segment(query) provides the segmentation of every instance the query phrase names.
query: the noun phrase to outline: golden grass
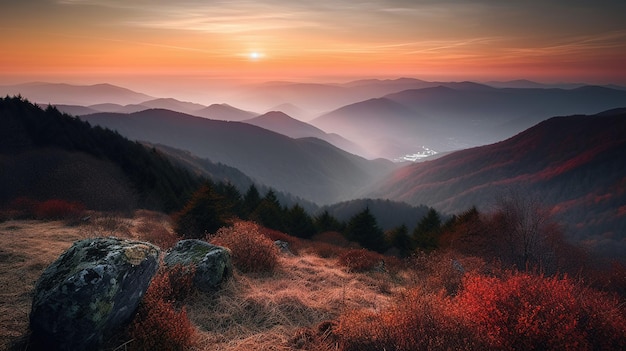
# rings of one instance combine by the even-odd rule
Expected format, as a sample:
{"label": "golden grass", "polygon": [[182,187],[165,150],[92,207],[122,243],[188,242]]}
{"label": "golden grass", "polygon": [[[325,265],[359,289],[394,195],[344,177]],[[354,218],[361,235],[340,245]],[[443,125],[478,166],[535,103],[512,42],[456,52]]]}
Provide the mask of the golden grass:
{"label": "golden grass", "polygon": [[[331,350],[333,345],[319,344],[304,345],[294,339],[306,336],[308,331],[316,331],[321,322],[337,319],[345,311],[364,309],[378,312],[388,306],[395,292],[403,289],[400,280],[383,273],[350,273],[333,258],[327,259],[303,250],[299,256],[280,255],[278,265],[272,273],[235,273],[233,278],[214,294],[195,293],[185,300],[189,317],[198,329],[196,350]],[[0,223],[0,350],[7,350],[17,340],[26,334],[34,284],[44,269],[77,240],[99,236],[112,236],[149,241],[156,230],[158,237],[173,235],[168,216],[146,211],[137,211],[132,218],[90,212],[91,218],[77,226],[68,226],[64,221],[9,221]]]}
{"label": "golden grass", "polygon": [[25,334],[27,330],[28,320],[32,299],[32,291],[37,280],[45,268],[63,252],[69,248],[74,241],[82,239],[84,235],[76,228],[69,228],[61,221],[42,222],[38,221],[9,221],[0,223],[0,350],[7,349],[9,343],[16,338]]}
{"label": "golden grass", "polygon": [[[302,256],[282,256],[279,266],[273,275],[236,274],[216,295],[197,295],[189,300],[189,317],[201,330],[199,350],[294,350],[291,340],[300,328],[314,328],[322,322],[338,318],[344,311],[365,308],[378,311],[389,303],[390,295],[381,293],[375,278],[364,275],[347,273],[345,269],[340,267],[335,260],[324,259],[313,255]],[[324,344],[319,348],[327,348]]]}

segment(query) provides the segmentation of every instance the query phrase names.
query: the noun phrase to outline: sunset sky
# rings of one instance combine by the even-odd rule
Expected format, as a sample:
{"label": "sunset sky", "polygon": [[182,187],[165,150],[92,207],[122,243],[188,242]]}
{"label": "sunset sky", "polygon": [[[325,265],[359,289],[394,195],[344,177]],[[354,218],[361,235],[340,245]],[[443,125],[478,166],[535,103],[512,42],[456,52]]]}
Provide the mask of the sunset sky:
{"label": "sunset sky", "polygon": [[506,80],[523,78],[547,82],[577,82],[626,84],[626,0],[476,0],[371,0],[367,1],[325,0],[306,1],[186,0],[0,0],[0,84],[28,81],[79,81],[96,83],[111,80],[130,80],[156,76],[167,77],[175,84],[177,79],[194,79],[333,80],[373,77],[393,78],[407,76],[430,80]]}

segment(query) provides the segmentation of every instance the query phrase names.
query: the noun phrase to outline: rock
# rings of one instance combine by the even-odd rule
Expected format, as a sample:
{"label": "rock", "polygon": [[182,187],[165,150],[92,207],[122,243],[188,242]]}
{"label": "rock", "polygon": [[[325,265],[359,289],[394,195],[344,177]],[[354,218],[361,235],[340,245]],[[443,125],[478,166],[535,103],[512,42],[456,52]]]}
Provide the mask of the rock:
{"label": "rock", "polygon": [[275,242],[274,240],[274,245],[281,251],[279,252],[289,255],[293,254],[292,253],[289,247],[289,243],[285,241],[280,240],[276,240]]}
{"label": "rock", "polygon": [[196,270],[193,280],[194,286],[200,290],[206,292],[215,291],[220,285],[220,284],[232,274],[233,269],[230,250],[224,247],[212,245],[205,241],[194,239],[180,240],[173,248],[171,248],[167,253],[164,259],[165,263],[169,268],[179,264],[185,266],[194,265]]}
{"label": "rock", "polygon": [[92,350],[97,348],[118,329],[129,322],[158,268],[160,251],[156,246],[148,243],[131,241],[114,238],[92,238],[76,242],[43,272],[36,284],[30,317],[30,325],[34,338],[46,342],[46,349],[61,350]]}

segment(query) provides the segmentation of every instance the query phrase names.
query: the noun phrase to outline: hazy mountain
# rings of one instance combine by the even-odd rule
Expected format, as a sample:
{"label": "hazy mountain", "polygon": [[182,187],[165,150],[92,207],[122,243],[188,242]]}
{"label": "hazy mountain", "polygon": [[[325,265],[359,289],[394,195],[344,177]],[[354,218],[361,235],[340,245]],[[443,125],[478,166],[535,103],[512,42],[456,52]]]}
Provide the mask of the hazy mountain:
{"label": "hazy mountain", "polygon": [[589,114],[626,105],[626,91],[603,87],[587,86],[574,89],[522,89],[506,88],[500,89],[470,82],[461,82],[420,89],[411,89],[387,95],[380,99],[371,99],[343,107],[314,119],[310,123],[328,132],[335,132],[360,143],[377,156],[391,159],[414,152],[422,145],[439,152],[448,151],[492,143],[509,137],[551,116],[581,113]]}
{"label": "hazy mountain", "polygon": [[0,96],[8,96],[19,95],[33,102],[45,104],[59,104],[89,106],[90,105],[104,103],[115,103],[124,105],[143,102],[154,98],[148,95],[120,87],[109,84],[83,85],[73,85],[67,84],[35,82],[23,84],[0,86]]}
{"label": "hazy mountain", "polygon": [[234,107],[224,103],[222,104],[213,104],[200,110],[196,110],[193,114],[194,115],[216,120],[229,121],[240,121],[250,119],[258,114],[251,112],[242,110]]}
{"label": "hazy mountain", "polygon": [[624,207],[626,200],[626,164],[623,157],[626,153],[626,113],[621,109],[593,116],[576,116],[551,118],[507,140],[493,144],[455,152],[435,160],[411,165],[397,170],[385,180],[375,185],[367,195],[415,204],[426,204],[448,213],[460,212],[474,205],[487,210],[497,197],[512,189],[516,189],[524,195],[538,196],[546,207],[551,208],[557,218],[567,224],[567,230],[573,238],[598,246],[620,245],[620,249],[624,250],[625,234],[620,228],[626,228],[626,217]]}
{"label": "hazy mountain", "polygon": [[328,142],[341,149],[363,157],[371,157],[361,147],[350,141],[336,134],[328,134],[318,128],[304,122],[295,119],[282,112],[272,111],[262,115],[242,122],[250,124],[285,135],[292,138],[296,138],[314,137]]}
{"label": "hazy mountain", "polygon": [[132,113],[142,111],[150,108],[140,104],[132,104],[124,105],[108,103],[103,104],[97,104],[89,106],[88,107],[99,112],[104,112],[127,113]]}
{"label": "hazy mountain", "polygon": [[309,200],[324,204],[348,199],[359,189],[387,174],[394,165],[383,160],[369,161],[341,150],[324,141],[314,138],[294,139],[259,127],[244,123],[211,120],[166,110],[147,110],[127,115],[106,113],[90,115],[81,117],[91,123],[117,130],[121,134],[135,140],[144,140],[152,143],[163,144],[190,151],[197,156],[234,167],[252,177],[255,181]]}
{"label": "hazy mountain", "polygon": [[[74,116],[97,113],[101,111],[88,107],[84,106],[73,105],[55,104],[54,106],[60,111]],[[47,108],[47,105],[41,104],[37,104],[43,109]]]}
{"label": "hazy mountain", "polygon": [[[410,89],[417,89],[442,85],[449,85],[456,88],[460,83],[436,82],[428,82],[411,78],[400,78],[392,80],[380,80],[376,79],[362,80],[339,84],[301,83],[293,82],[268,82],[249,86],[232,97],[239,104],[245,104],[247,108],[261,110],[282,110],[274,107],[284,105],[284,104],[297,106],[312,115],[316,115],[337,109],[343,106],[374,98],[378,98],[388,94]],[[300,118],[300,114],[284,111],[290,115]]]}
{"label": "hazy mountain", "polygon": [[[344,136],[350,140],[355,140],[374,156],[392,159],[405,154],[420,151],[423,145],[429,145],[425,137],[445,138],[433,129],[433,122],[411,109],[401,104],[386,98],[376,98],[346,106],[321,116],[311,121],[311,124],[322,129],[327,132],[334,132]],[[416,136],[423,136],[417,139]]]}
{"label": "hazy mountain", "polygon": [[176,99],[170,98],[160,98],[142,102],[140,105],[148,107],[146,108],[159,109],[166,109],[174,111],[192,114],[196,111],[206,108],[206,106],[200,104],[189,102],[180,101]]}
{"label": "hazy mountain", "polygon": [[301,121],[307,121],[313,118],[313,117],[310,113],[295,105],[290,103],[282,103],[267,110],[266,112],[277,111],[283,112],[283,113]]}

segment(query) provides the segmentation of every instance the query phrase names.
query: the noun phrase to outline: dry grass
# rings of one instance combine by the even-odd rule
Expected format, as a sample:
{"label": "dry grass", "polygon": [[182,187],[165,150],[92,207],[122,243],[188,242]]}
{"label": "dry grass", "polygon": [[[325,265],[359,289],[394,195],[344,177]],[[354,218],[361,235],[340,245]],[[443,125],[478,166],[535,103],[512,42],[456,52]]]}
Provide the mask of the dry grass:
{"label": "dry grass", "polygon": [[[238,273],[216,294],[193,293],[186,301],[189,318],[198,329],[196,350],[327,350],[331,347],[323,342],[323,337],[311,341],[320,324],[336,319],[346,311],[363,309],[379,311],[389,304],[393,292],[402,288],[387,275],[379,273],[351,274],[334,259],[327,259],[303,251],[300,256],[280,256],[277,267],[270,273]],[[137,210],[133,218],[91,212],[89,220],[77,226],[69,226],[64,221],[9,221],[0,223],[0,350],[9,349],[10,345],[27,333],[33,286],[43,270],[76,241],[89,237],[112,236],[151,241],[173,235],[168,217],[157,213]]]}
{"label": "dry grass", "polygon": [[28,316],[31,306],[33,289],[37,280],[45,268],[54,261],[77,240],[101,236],[114,236],[131,239],[148,240],[145,227],[150,226],[171,232],[171,227],[165,216],[146,211],[138,211],[135,218],[127,218],[112,214],[88,213],[89,218],[78,225],[69,225],[65,220],[51,221],[25,220],[0,222],[0,350],[6,350],[12,342],[26,334],[28,327]]}
{"label": "dry grass", "polygon": [[44,269],[62,253],[70,247],[74,241],[84,238],[77,227],[68,227],[61,221],[40,222],[28,220],[30,221],[9,221],[0,223],[0,350],[6,349],[10,341],[26,333],[34,285]]}
{"label": "dry grass", "polygon": [[[379,310],[388,304],[389,296],[379,292],[379,287],[366,276],[349,274],[334,261],[311,255],[303,256],[282,256],[280,266],[273,275],[247,275],[237,274],[221,291],[214,295],[199,295],[191,299],[189,310],[190,319],[201,329],[199,350],[295,350],[294,336],[304,328],[314,328],[322,322],[338,318],[340,314],[348,310],[361,309]],[[319,344],[316,349],[328,349],[327,345]]]}

